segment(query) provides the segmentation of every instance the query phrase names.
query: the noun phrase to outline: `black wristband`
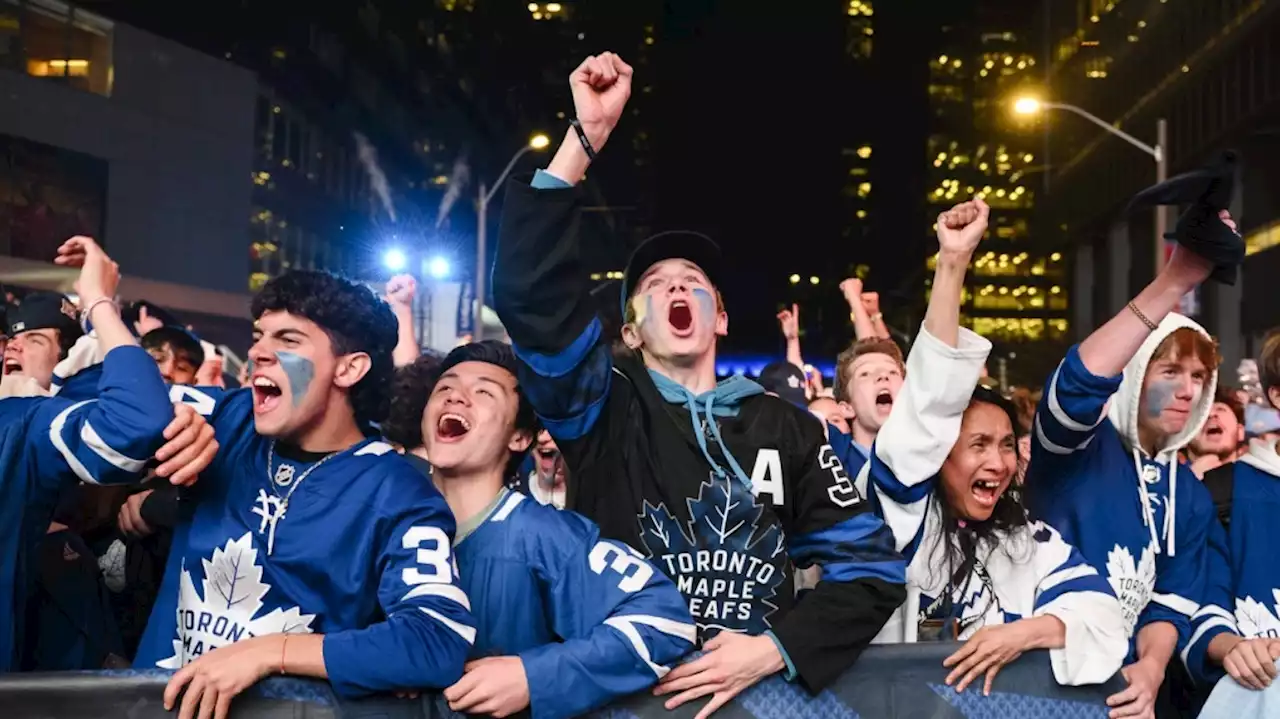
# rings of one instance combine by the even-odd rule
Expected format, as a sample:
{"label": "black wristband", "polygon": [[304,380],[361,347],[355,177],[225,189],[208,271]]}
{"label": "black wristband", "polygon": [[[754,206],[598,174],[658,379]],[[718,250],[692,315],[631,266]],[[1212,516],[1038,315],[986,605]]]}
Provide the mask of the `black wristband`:
{"label": "black wristband", "polygon": [[586,135],[581,123],[577,118],[572,118],[570,122],[589,160],[594,161],[596,157],[596,152]]}

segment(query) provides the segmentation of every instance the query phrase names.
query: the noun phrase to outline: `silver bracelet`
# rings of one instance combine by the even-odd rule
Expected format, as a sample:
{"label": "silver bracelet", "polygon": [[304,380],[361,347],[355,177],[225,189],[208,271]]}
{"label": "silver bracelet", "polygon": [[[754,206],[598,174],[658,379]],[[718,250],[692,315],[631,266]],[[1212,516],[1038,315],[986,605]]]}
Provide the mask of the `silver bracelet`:
{"label": "silver bracelet", "polygon": [[105,303],[110,304],[116,308],[115,302],[112,298],[104,296],[96,299],[87,304],[81,312],[81,316],[80,323],[83,330],[87,333],[89,330],[89,322],[92,311],[99,305]]}

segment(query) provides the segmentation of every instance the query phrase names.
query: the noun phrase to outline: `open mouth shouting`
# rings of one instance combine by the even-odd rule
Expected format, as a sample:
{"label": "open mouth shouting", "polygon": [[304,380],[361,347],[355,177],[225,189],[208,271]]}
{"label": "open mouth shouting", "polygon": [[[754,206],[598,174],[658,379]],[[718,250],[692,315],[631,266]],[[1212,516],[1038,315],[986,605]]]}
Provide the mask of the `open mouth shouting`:
{"label": "open mouth shouting", "polygon": [[693,315],[692,308],[687,300],[679,299],[671,303],[668,310],[668,320],[674,334],[678,337],[687,337],[692,335],[693,327]]}
{"label": "open mouth shouting", "polygon": [[3,374],[6,375],[15,374],[23,372],[23,366],[18,360],[11,358],[4,360],[3,369]]}
{"label": "open mouth shouting", "polygon": [[442,414],[436,424],[436,438],[443,442],[454,442],[459,441],[471,431],[471,424],[469,420],[460,414],[450,412]]}
{"label": "open mouth shouting", "polygon": [[1210,420],[1205,426],[1204,433],[1207,438],[1216,440],[1221,438],[1224,434],[1223,428],[1214,420]]}
{"label": "open mouth shouting", "polygon": [[254,414],[263,414],[271,411],[278,406],[283,393],[278,384],[265,376],[259,375],[252,378],[252,388],[254,400]]}
{"label": "open mouth shouting", "polygon": [[887,415],[892,408],[894,400],[891,391],[886,388],[878,391],[875,397],[875,402],[877,410],[881,413]]}
{"label": "open mouth shouting", "polygon": [[1002,493],[1002,482],[997,480],[977,479],[971,484],[970,491],[973,498],[976,504],[985,509],[993,509]]}

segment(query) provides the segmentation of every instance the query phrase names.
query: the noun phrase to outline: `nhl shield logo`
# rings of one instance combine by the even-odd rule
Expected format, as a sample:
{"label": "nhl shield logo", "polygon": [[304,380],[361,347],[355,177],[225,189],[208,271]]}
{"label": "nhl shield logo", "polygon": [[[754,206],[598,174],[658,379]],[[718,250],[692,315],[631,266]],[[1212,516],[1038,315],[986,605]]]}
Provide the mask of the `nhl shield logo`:
{"label": "nhl shield logo", "polygon": [[286,487],[290,485],[294,479],[295,469],[292,465],[282,463],[277,469],[274,475],[274,481],[278,486]]}

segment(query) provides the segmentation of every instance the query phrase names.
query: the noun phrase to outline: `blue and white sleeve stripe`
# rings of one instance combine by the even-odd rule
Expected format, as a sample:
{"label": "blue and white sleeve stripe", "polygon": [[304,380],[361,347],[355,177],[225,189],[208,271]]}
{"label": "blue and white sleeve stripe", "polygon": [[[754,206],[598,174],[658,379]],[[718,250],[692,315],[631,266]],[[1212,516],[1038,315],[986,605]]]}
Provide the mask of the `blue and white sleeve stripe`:
{"label": "blue and white sleeve stripe", "polygon": [[1095,431],[1106,417],[1106,402],[1119,387],[1124,375],[1107,378],[1095,376],[1083,365],[1077,346],[1073,346],[1050,378],[1035,417],[1034,438],[1039,448],[1053,455],[1069,455],[1086,448],[1092,440]]}
{"label": "blue and white sleeve stripe", "polygon": [[869,512],[864,512],[821,530],[791,537],[788,546],[789,555],[798,568],[807,568],[816,564],[822,568],[822,581],[849,582],[869,578],[900,584],[905,583],[905,565],[894,544],[894,536],[880,518]]}
{"label": "blue and white sleeve stripe", "polygon": [[613,367],[609,344],[602,341],[602,326],[598,318],[593,318],[580,335],[565,349],[555,354],[542,354],[516,346],[514,350],[520,361],[519,376],[521,388],[529,399],[543,425],[555,439],[565,441],[581,438],[591,431],[604,408],[611,384]]}

